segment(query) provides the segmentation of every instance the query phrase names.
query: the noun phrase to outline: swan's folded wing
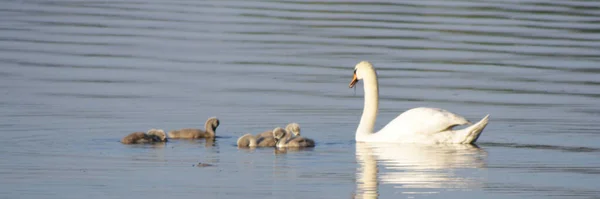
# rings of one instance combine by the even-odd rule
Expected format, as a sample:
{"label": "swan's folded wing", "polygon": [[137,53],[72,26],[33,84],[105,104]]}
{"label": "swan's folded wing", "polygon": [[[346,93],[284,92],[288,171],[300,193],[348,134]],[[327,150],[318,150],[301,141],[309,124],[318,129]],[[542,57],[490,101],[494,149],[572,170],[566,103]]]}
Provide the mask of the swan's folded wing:
{"label": "swan's folded wing", "polygon": [[442,109],[436,108],[419,107],[411,109],[401,114],[380,130],[380,133],[398,135],[400,136],[408,134],[417,134],[428,135],[438,133],[450,129],[455,126],[460,125],[469,124],[470,122],[463,117]]}

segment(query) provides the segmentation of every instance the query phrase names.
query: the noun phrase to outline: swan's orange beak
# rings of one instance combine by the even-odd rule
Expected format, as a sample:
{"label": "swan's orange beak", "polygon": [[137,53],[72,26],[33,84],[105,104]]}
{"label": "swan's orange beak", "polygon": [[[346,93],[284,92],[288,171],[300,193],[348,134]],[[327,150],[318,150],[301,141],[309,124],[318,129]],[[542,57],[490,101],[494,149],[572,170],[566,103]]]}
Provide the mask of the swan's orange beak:
{"label": "swan's orange beak", "polygon": [[349,88],[353,88],[355,84],[359,81],[357,78],[356,73],[354,73],[352,80],[349,85]]}

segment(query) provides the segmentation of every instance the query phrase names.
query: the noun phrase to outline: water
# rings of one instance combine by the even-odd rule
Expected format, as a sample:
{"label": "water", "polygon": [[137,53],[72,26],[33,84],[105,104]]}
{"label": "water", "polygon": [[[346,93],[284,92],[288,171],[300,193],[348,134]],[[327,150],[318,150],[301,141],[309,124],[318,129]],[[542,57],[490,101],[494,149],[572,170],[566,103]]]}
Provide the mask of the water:
{"label": "water", "polygon": [[[351,1],[308,2],[302,1],[70,1],[32,1],[0,1],[0,131],[3,137],[0,141],[0,198],[178,198],[199,196],[203,198],[594,198],[600,197],[600,33],[600,3],[593,1],[508,1],[498,2],[442,1],[365,2]],[[352,140],[362,109],[362,86],[355,90],[347,88],[354,65],[361,60],[371,60],[379,70],[381,95],[380,112],[376,128],[380,128],[404,110],[420,106],[440,107],[461,114],[473,121],[491,113],[491,122],[475,146],[438,146],[357,144]],[[300,122],[303,134],[316,140],[318,146],[313,150],[281,151],[270,149],[245,150],[234,147],[237,137],[245,133],[258,133],[290,122]],[[155,146],[127,146],[117,141],[128,133],[155,128],[171,129],[201,126],[210,115],[221,118],[217,141],[175,141]],[[195,167],[204,162],[207,167]]]}

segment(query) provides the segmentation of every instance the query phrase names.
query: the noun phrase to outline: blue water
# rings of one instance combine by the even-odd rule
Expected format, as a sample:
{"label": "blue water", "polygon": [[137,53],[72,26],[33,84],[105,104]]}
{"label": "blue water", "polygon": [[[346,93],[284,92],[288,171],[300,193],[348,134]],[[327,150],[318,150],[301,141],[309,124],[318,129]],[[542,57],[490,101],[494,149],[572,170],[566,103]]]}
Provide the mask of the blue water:
{"label": "blue water", "polygon": [[[191,197],[216,198],[600,198],[600,33],[600,3],[593,1],[504,1],[498,2],[442,1],[370,2],[348,1],[307,2],[303,1],[70,1],[0,1],[0,134],[0,198],[176,198]],[[475,146],[440,146],[355,144],[354,135],[363,106],[362,85],[355,90],[347,88],[355,64],[362,60],[370,60],[378,70],[381,100],[376,130],[382,127],[403,111],[420,106],[444,108],[475,121],[489,113],[492,119]],[[299,122],[304,136],[317,140],[317,148],[297,151],[279,151],[271,148],[250,150],[235,147],[236,138],[246,133],[258,133],[290,122]],[[156,128],[168,130],[188,127],[201,128],[207,118],[216,115],[221,121],[215,142],[174,140],[164,145],[128,146],[118,142],[125,134]],[[200,162],[209,166],[197,167]]]}

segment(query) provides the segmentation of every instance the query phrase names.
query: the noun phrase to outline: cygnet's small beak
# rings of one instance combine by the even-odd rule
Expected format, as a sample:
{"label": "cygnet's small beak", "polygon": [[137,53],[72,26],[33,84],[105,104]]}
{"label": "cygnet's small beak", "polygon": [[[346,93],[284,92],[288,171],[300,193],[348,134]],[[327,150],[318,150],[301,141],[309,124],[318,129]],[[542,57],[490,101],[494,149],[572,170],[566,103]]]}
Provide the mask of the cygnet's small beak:
{"label": "cygnet's small beak", "polygon": [[356,73],[354,73],[352,80],[349,85],[349,88],[353,88],[355,84],[359,81],[357,78]]}

